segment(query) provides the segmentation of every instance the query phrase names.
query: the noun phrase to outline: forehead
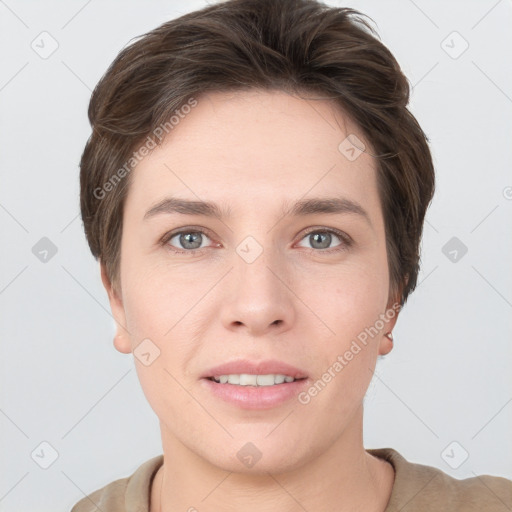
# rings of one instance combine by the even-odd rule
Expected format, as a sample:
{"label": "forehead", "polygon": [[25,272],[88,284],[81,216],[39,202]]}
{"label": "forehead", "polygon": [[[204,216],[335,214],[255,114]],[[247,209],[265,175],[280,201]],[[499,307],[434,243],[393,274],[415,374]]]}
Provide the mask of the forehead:
{"label": "forehead", "polygon": [[170,194],[196,200],[206,200],[228,204],[230,209],[249,207],[259,209],[279,199],[287,203],[309,196],[332,196],[337,194],[370,203],[377,198],[375,161],[369,154],[363,153],[351,160],[342,153],[346,139],[363,141],[370,148],[360,129],[331,102],[293,96],[281,91],[239,91],[209,93],[197,98],[197,104],[179,119],[164,142],[143,159],[132,172],[132,181],[127,202],[148,206]]}

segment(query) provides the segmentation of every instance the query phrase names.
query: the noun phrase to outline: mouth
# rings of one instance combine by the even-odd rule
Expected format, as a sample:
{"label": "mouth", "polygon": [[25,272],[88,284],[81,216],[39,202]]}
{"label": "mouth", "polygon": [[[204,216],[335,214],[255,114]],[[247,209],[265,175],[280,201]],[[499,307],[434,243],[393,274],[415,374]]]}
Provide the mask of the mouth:
{"label": "mouth", "polygon": [[293,376],[281,374],[266,374],[262,375],[252,374],[226,374],[215,376],[207,377],[208,380],[221,384],[238,386],[263,387],[276,386],[291,383],[297,381],[305,380],[307,377],[295,378]]}
{"label": "mouth", "polygon": [[268,360],[254,361],[246,359],[238,359],[218,365],[207,370],[200,377],[212,380],[218,383],[227,384],[257,386],[268,386],[282,384],[304,379],[308,377],[305,371],[279,360]]}
{"label": "mouth", "polygon": [[299,394],[307,387],[311,380],[304,371],[281,361],[271,360],[257,362],[246,360],[237,360],[217,366],[206,371],[200,378],[204,390],[212,397],[239,409],[252,410],[262,410],[275,408],[288,403],[293,399],[297,399]]}

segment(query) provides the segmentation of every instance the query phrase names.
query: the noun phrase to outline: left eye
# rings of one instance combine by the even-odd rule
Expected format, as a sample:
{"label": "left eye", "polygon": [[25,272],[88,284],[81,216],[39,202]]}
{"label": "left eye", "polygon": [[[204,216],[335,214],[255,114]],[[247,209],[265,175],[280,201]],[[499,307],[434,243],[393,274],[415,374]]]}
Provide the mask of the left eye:
{"label": "left eye", "polygon": [[323,250],[324,249],[329,249],[333,239],[333,237],[341,241],[336,247],[341,244],[345,241],[342,235],[330,230],[318,230],[307,233],[302,240],[308,240],[311,245],[310,248]]}

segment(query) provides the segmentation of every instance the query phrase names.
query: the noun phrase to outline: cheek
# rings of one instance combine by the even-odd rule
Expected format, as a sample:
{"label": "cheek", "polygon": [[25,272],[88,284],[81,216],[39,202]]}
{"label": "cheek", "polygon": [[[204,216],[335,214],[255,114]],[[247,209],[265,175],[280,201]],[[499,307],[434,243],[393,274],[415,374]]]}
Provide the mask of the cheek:
{"label": "cheek", "polygon": [[[338,325],[344,325],[348,328],[362,329],[374,323],[384,311],[387,300],[389,283],[386,266],[380,260],[370,264],[356,264],[332,276],[331,289],[335,290],[327,295],[326,306]],[[345,339],[349,333],[345,331],[342,335]],[[353,330],[349,334],[354,335]]]}
{"label": "cheek", "polygon": [[[173,374],[182,373],[182,369],[194,355],[201,340],[198,336],[201,326],[202,313],[209,302],[207,295],[212,285],[212,279],[203,279],[196,274],[156,267],[139,265],[136,270],[130,274],[126,271],[124,291],[124,305],[127,327],[130,332],[135,356],[137,355],[137,345],[148,338],[156,346],[155,350],[160,355],[151,366],[153,375],[166,369]],[[149,378],[145,373],[141,373],[142,377]],[[132,269],[136,268],[133,264]]]}
{"label": "cheek", "polygon": [[380,316],[385,310],[387,294],[387,280],[377,272],[373,273],[366,267],[359,270],[354,269],[349,273],[339,277],[334,291],[324,303],[323,317],[335,333],[324,341],[322,363],[318,368],[319,373],[317,377],[321,380],[320,389],[325,382],[328,392],[319,395],[318,406],[329,407],[335,417],[346,417],[351,415],[361,402],[372,378],[377,356],[380,337]]}
{"label": "cheek", "polygon": [[201,287],[197,280],[187,278],[183,273],[169,268],[165,268],[160,264],[154,264],[149,258],[126,251],[129,255],[122,263],[122,275],[124,307],[129,331],[137,335],[137,336],[163,338],[183,316],[193,303],[192,299],[200,292]]}
{"label": "cheek", "polygon": [[[189,311],[197,298],[197,293],[190,292],[190,284],[186,287],[188,294],[182,290],[183,284],[172,282],[169,278],[142,271],[137,274],[133,274],[126,280],[125,295],[125,309],[127,326],[131,334],[134,360],[141,387],[148,402],[158,417],[178,418],[180,411],[185,410],[191,397],[182,387],[185,380],[182,370],[193,355],[196,349],[189,336],[190,318],[194,316]],[[144,353],[149,353],[148,357],[144,358]]]}
{"label": "cheek", "polygon": [[[385,311],[387,301],[388,287],[387,273],[376,265],[372,266],[353,266],[349,271],[338,276],[333,292],[324,303],[323,314],[335,334],[327,339],[324,364],[325,368],[319,371],[327,371],[331,367],[331,373],[335,373],[337,383],[334,387],[338,396],[338,404],[355,403],[363,396],[372,377],[372,370],[375,365],[382,326],[381,316]],[[332,366],[337,363],[336,369]]]}
{"label": "cheek", "polygon": [[164,304],[160,297],[159,290],[154,288],[150,283],[141,283],[135,287],[126,286],[124,305],[128,330],[132,335],[132,339],[135,344],[139,342],[141,338],[161,338],[170,327],[171,318],[163,316],[163,312],[173,306]]}

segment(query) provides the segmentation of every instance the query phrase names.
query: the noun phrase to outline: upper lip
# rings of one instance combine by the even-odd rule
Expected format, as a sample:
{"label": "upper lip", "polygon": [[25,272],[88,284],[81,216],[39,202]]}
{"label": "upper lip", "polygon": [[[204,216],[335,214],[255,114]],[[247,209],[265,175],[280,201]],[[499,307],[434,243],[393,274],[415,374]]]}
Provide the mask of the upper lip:
{"label": "upper lip", "polygon": [[272,360],[254,361],[242,359],[224,363],[220,365],[211,368],[202,374],[200,378],[208,378],[221,375],[240,374],[264,375],[273,374],[279,374],[292,377],[296,379],[306,378],[307,374],[303,371],[289,364],[276,360]]}

